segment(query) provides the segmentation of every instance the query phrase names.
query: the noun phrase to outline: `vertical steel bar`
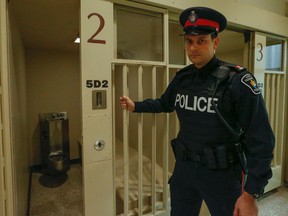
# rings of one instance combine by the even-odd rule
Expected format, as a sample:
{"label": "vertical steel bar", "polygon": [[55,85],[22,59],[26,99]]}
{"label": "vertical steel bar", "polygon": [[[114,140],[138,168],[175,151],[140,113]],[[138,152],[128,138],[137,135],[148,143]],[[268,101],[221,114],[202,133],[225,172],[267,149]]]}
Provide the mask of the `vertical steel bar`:
{"label": "vertical steel bar", "polygon": [[[113,202],[114,213],[112,214],[116,215],[116,189],[117,191],[116,184],[116,165],[115,167],[116,159],[116,144],[115,146],[116,140],[115,128],[116,122],[116,118],[112,118],[113,131],[112,132],[113,140],[112,138],[113,147],[112,145],[113,151],[113,189],[114,193]],[[112,92],[113,92],[112,96],[112,100],[115,101],[116,101],[115,94],[115,78],[116,74],[115,69],[115,64],[112,63],[111,67],[112,71]],[[116,116],[115,106],[112,106],[112,116]]]}
{"label": "vertical steel bar", "polygon": [[[139,211],[137,215],[142,216],[143,208],[143,199],[142,201],[143,195],[143,115],[144,114],[140,113],[138,115],[138,207]],[[138,68],[138,100],[141,101],[143,100],[143,67],[140,65]]]}
{"label": "vertical steel bar", "polygon": [[[154,215],[156,212],[156,154],[157,156],[156,147],[156,142],[157,138],[156,133],[157,135],[156,118],[156,114],[153,114],[152,131],[152,161],[151,159],[152,166],[152,173],[151,180],[152,190],[151,194],[152,212]],[[153,66],[152,69],[152,97],[155,98],[156,98],[156,87],[157,83],[156,70],[156,66]]]}
{"label": "vertical steel bar", "polygon": [[[280,106],[281,102],[280,104],[281,91],[280,86],[281,88],[281,76],[280,74],[276,74],[275,81],[276,84],[275,89],[275,105],[274,103],[275,109],[275,127],[274,132],[276,139],[275,139],[277,144],[276,145],[277,150],[276,150],[278,157],[281,157],[281,153],[280,149],[282,148],[281,141],[281,135],[283,135],[279,133],[279,127],[281,124],[281,120],[283,120],[279,118],[280,110],[281,112]],[[281,158],[276,158],[276,164],[281,163]]]}
{"label": "vertical steel bar", "polygon": [[271,100],[270,94],[271,94],[270,88],[271,84],[271,74],[265,74],[266,78],[265,83],[265,91],[263,97],[264,95],[266,106],[266,108],[269,115],[270,117],[270,108],[271,104],[270,100]]}
{"label": "vertical steel bar", "polygon": [[[128,135],[129,129],[129,112],[125,110],[123,112],[123,157],[124,177],[124,216],[128,216],[129,210],[129,133]],[[123,79],[123,94],[128,96],[129,94],[128,77],[129,69],[127,65],[124,65],[122,69]]]}
{"label": "vertical steel bar", "polygon": [[[169,123],[170,119],[169,118],[169,114],[166,114],[165,119],[166,124],[164,132],[164,137],[162,145],[163,147],[163,196],[162,194],[163,209],[167,211],[169,206],[168,203],[168,194],[169,196],[168,189],[168,184],[169,156],[169,151],[168,147],[169,139]],[[169,34],[164,34],[164,60],[167,66],[169,63]],[[169,32],[169,16],[168,12],[166,12],[163,19],[164,25],[164,32]],[[165,89],[167,85],[168,87],[169,79],[169,68],[165,66],[164,82],[163,84]]]}
{"label": "vertical steel bar", "polygon": [[[270,123],[275,134],[275,126],[276,128],[275,122],[276,124],[275,117],[275,105],[277,106],[275,99],[277,97],[276,92],[276,85],[275,80],[276,80],[275,76],[277,75],[273,74],[271,76],[271,82],[270,87],[271,85],[270,94],[270,99],[271,97],[270,104]],[[276,139],[276,143],[274,151],[274,165],[277,165],[278,157],[278,153],[277,149],[278,145],[277,146],[277,141]]]}
{"label": "vertical steel bar", "polygon": [[[170,116],[171,115],[167,114],[165,116],[165,122],[166,122],[165,126],[163,144],[162,142],[163,148],[163,194],[162,198],[163,202],[163,209],[166,211],[168,211],[168,206],[169,208],[168,201],[168,197],[169,193],[168,188],[168,182],[169,164],[169,144],[168,146],[169,140],[169,136]],[[166,66],[164,75],[165,77],[165,82],[162,84],[166,85],[163,87],[165,87],[168,85],[169,81],[169,70]]]}

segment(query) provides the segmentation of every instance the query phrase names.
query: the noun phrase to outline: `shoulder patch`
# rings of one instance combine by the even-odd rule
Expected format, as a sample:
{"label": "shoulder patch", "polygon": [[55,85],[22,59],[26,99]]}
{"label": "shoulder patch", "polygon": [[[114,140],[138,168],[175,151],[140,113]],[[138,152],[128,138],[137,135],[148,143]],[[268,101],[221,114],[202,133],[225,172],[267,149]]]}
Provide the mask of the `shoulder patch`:
{"label": "shoulder patch", "polygon": [[245,74],[241,79],[241,82],[246,86],[256,95],[260,94],[261,93],[259,88],[256,82],[256,81],[253,76],[249,73]]}

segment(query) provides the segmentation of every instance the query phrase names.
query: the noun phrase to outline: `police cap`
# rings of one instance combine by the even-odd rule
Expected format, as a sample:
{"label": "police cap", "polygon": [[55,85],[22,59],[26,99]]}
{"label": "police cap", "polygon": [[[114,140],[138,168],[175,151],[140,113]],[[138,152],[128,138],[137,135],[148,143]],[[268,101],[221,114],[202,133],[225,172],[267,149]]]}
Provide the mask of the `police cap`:
{"label": "police cap", "polygon": [[205,7],[192,7],[184,10],[180,15],[179,19],[180,23],[183,27],[184,34],[191,35],[203,35],[215,33],[218,33],[222,31],[226,28],[227,22],[227,21],[224,15],[217,11],[213,9]]}

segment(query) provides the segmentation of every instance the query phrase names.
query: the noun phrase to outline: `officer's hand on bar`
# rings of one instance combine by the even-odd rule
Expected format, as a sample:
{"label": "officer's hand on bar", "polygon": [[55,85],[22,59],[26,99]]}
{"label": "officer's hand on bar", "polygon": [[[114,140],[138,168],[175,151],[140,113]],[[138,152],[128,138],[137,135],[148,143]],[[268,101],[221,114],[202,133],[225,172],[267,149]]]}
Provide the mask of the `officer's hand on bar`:
{"label": "officer's hand on bar", "polygon": [[121,96],[120,99],[120,104],[122,109],[125,109],[129,111],[134,111],[135,107],[135,104],[134,103],[129,97],[125,96]]}

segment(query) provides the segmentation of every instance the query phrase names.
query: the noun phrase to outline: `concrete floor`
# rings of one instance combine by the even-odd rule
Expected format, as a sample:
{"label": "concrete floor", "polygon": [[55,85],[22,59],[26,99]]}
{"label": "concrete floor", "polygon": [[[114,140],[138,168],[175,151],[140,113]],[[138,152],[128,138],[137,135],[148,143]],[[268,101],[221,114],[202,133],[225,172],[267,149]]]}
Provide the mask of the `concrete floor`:
{"label": "concrete floor", "polygon": [[52,178],[44,175],[38,172],[32,172],[31,184],[30,205],[30,216],[83,216],[83,202],[82,181],[82,177],[81,168],[79,164],[72,164],[70,170],[66,173],[68,174]]}
{"label": "concrete floor", "polygon": [[[53,179],[36,172],[32,173],[31,191],[30,200],[30,216],[83,216],[83,204],[82,181],[81,165],[77,164],[72,164],[71,169],[67,172],[67,176],[64,175]],[[259,207],[259,216],[288,216],[288,188],[282,187],[267,194],[258,201]]]}

